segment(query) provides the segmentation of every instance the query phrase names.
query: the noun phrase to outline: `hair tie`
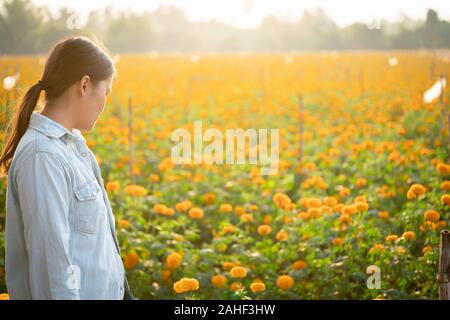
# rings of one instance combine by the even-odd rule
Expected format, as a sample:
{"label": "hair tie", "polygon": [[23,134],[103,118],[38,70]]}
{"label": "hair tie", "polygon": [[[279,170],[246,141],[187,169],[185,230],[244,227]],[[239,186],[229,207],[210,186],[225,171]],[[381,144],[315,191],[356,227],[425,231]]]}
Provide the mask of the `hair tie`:
{"label": "hair tie", "polygon": [[39,80],[37,84],[41,87],[41,90],[46,90],[46,88],[45,83],[41,80]]}

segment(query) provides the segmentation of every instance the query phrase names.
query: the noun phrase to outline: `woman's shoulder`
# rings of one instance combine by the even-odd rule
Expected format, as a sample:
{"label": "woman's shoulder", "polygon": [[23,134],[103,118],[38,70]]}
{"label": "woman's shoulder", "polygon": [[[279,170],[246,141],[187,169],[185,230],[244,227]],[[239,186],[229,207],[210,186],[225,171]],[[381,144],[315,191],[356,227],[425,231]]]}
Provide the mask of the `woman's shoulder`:
{"label": "woman's shoulder", "polygon": [[28,127],[25,133],[20,140],[13,157],[12,164],[16,167],[21,165],[25,163],[30,159],[36,156],[37,154],[44,153],[52,155],[63,162],[68,162],[67,155],[67,149],[64,142],[61,138],[58,139],[50,137],[35,129],[31,127]]}

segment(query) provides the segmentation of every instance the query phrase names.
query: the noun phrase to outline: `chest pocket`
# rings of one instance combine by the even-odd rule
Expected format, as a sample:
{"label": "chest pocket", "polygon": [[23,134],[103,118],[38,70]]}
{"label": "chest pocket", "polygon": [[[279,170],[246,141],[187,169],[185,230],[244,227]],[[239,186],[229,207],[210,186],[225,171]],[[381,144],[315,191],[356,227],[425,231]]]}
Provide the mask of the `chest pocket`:
{"label": "chest pocket", "polygon": [[76,230],[81,233],[91,235],[95,235],[104,222],[106,217],[106,206],[105,206],[101,189],[95,177],[93,177],[84,185],[74,190],[76,198],[75,205]]}

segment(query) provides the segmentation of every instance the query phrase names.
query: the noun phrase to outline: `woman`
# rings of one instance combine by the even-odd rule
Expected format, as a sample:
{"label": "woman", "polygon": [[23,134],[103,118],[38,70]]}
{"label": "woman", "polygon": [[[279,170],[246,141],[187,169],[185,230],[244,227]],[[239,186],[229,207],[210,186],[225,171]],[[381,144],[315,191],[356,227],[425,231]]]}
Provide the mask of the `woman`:
{"label": "woman", "polygon": [[[106,50],[100,44],[82,36],[72,36],[59,41],[50,53],[41,79],[27,91],[8,128],[8,136],[0,161],[3,175],[8,174],[6,209],[6,282],[10,299],[132,299],[122,262],[115,229],[115,222],[98,164],[92,152],[87,146],[80,130],[91,130],[104,108],[116,71],[113,63]],[[45,105],[41,113],[35,110],[41,91],[45,91]]]}

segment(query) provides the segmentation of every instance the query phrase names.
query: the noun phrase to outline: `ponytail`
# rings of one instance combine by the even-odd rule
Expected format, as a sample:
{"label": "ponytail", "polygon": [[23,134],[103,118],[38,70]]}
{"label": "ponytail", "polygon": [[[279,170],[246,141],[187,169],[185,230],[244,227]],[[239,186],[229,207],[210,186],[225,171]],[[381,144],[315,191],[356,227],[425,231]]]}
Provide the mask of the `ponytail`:
{"label": "ponytail", "polygon": [[19,107],[15,112],[13,117],[8,124],[6,132],[6,143],[4,146],[0,159],[0,177],[7,175],[11,164],[14,153],[20,140],[25,133],[28,127],[32,113],[35,109],[40,96],[40,93],[43,88],[43,82],[41,81],[29,88],[22,100],[22,101]]}

